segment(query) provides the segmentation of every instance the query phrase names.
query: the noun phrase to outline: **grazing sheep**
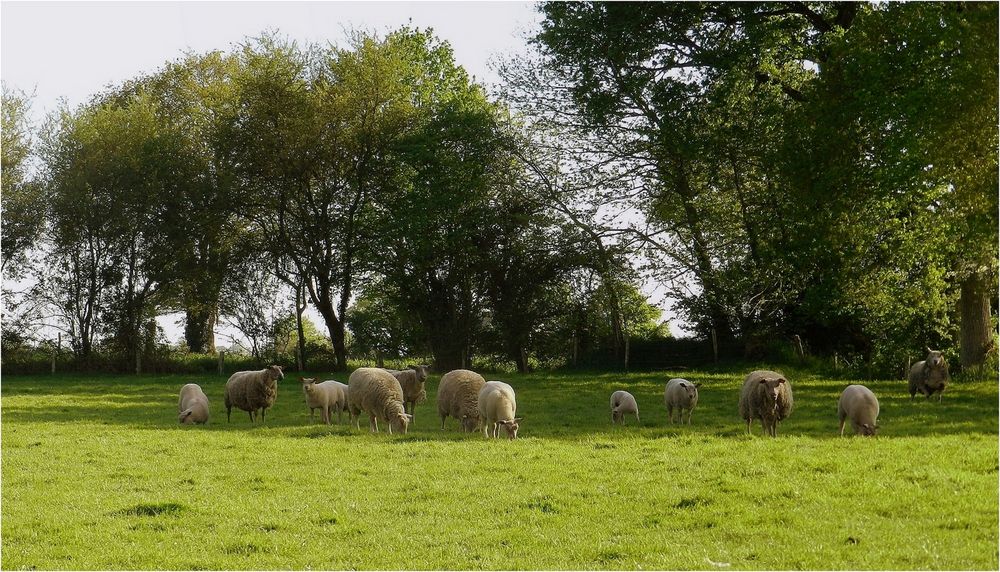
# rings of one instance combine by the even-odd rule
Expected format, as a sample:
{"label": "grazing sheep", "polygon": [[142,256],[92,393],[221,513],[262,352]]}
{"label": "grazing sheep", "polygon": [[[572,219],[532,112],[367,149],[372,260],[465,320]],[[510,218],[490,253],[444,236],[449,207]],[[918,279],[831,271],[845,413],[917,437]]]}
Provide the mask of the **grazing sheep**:
{"label": "grazing sheep", "polygon": [[359,368],[351,374],[348,384],[348,401],[351,418],[355,428],[360,428],[360,415],[362,411],[368,413],[370,420],[370,430],[378,433],[377,416],[388,422],[388,433],[392,433],[394,428],[403,433],[407,433],[407,427],[413,416],[406,413],[403,404],[403,393],[400,384],[391,374],[380,368]]}
{"label": "grazing sheep", "polygon": [[766,370],[758,370],[749,374],[745,380],[741,390],[738,407],[740,416],[746,421],[748,434],[751,434],[751,426],[753,418],[760,418],[765,434],[776,437],[778,422],[788,417],[792,409],[793,401],[790,383],[782,374]]}
{"label": "grazing sheep", "polygon": [[338,423],[342,421],[341,413],[346,405],[346,385],[336,381],[330,380],[315,384],[315,378],[308,378],[300,377],[307,404],[310,410],[310,419],[314,420],[314,409],[320,408],[322,421],[328,425],[331,423],[331,411],[336,410],[338,414]]}
{"label": "grazing sheep", "polygon": [[625,426],[625,414],[634,414],[638,424],[639,418],[638,407],[634,396],[628,392],[620,390],[612,393],[610,402],[612,419],[613,424],[619,423]]}
{"label": "grazing sheep", "polygon": [[425,382],[428,374],[429,366],[425,365],[409,365],[407,370],[385,370],[394,376],[400,384],[403,391],[404,401],[404,407],[411,416],[415,413],[415,405],[420,402],[426,400]]}
{"label": "grazing sheep", "polygon": [[209,416],[209,405],[208,398],[199,385],[190,383],[183,386],[180,391],[178,410],[179,414],[178,417],[179,423],[186,424],[202,424],[207,423]]}
{"label": "grazing sheep", "polygon": [[450,415],[460,421],[464,433],[479,430],[480,417],[478,403],[479,393],[486,382],[482,376],[470,370],[459,369],[448,372],[442,377],[438,387],[437,398],[438,413],[441,419],[441,429],[445,430],[445,419]]}
{"label": "grazing sheep", "polygon": [[500,425],[505,428],[510,439],[516,439],[519,427],[519,423],[523,418],[515,417],[516,409],[515,395],[512,386],[500,381],[488,381],[480,390],[478,398],[480,421],[483,426],[483,432],[486,437],[498,438]]}
{"label": "grazing sheep", "polygon": [[225,388],[224,401],[227,412],[227,421],[231,421],[230,414],[233,406],[248,412],[252,423],[256,421],[257,413],[259,409],[261,421],[264,422],[266,409],[272,406],[276,400],[277,390],[277,382],[284,377],[281,367],[277,365],[272,365],[260,371],[244,371],[234,373],[227,382]]}
{"label": "grazing sheep", "polygon": [[879,413],[879,403],[873,392],[863,385],[850,385],[843,391],[838,404],[838,413],[840,425],[840,435],[843,436],[846,419],[850,419],[852,427],[856,434],[867,436],[875,436],[878,428],[877,421]]}
{"label": "grazing sheep", "polygon": [[687,380],[679,378],[672,378],[666,385],[664,393],[664,402],[668,412],[669,422],[674,423],[674,409],[678,411],[679,422],[684,424],[684,412],[687,411],[687,424],[691,424],[691,416],[697,404],[699,396],[698,387],[699,389],[702,383],[693,383]]}
{"label": "grazing sheep", "polygon": [[940,402],[944,390],[950,378],[947,361],[941,352],[927,348],[928,354],[926,360],[914,363],[909,372],[909,392],[912,400],[917,392],[924,394],[928,399],[937,391]]}

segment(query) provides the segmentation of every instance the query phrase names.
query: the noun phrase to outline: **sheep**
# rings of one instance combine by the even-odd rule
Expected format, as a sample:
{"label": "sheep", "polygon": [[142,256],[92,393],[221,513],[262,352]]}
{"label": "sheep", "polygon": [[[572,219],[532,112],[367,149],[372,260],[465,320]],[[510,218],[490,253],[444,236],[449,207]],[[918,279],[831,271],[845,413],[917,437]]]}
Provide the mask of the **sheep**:
{"label": "sheep", "polygon": [[458,368],[443,375],[438,386],[437,399],[438,413],[441,419],[441,429],[445,430],[445,419],[450,415],[460,421],[463,432],[478,431],[480,418],[478,403],[479,393],[486,382],[482,376],[472,371]]}
{"label": "sheep", "polygon": [[227,421],[231,421],[230,414],[233,406],[248,412],[252,423],[256,421],[257,413],[259,409],[261,421],[265,421],[265,411],[274,404],[277,394],[277,382],[285,377],[279,365],[272,365],[260,371],[248,371],[236,372],[230,377],[225,386],[224,401],[227,412]]}
{"label": "sheep", "polygon": [[486,438],[498,438],[500,425],[505,428],[510,439],[516,439],[520,421],[523,417],[515,417],[516,409],[515,395],[512,386],[500,381],[487,381],[478,393],[479,415]]}
{"label": "sheep", "polygon": [[182,424],[202,424],[207,423],[209,416],[209,405],[208,398],[199,385],[193,383],[189,383],[181,387],[178,408],[178,421]]}
{"label": "sheep", "polygon": [[308,378],[300,377],[307,404],[310,410],[310,420],[314,419],[314,409],[320,408],[322,421],[328,425],[331,423],[330,412],[335,409],[338,413],[338,424],[342,419],[342,412],[346,404],[346,385],[336,381],[330,380],[315,384],[315,378]]}
{"label": "sheep", "polygon": [[415,412],[415,405],[420,402],[426,400],[425,382],[428,374],[429,366],[425,365],[409,365],[407,370],[395,370],[387,369],[385,370],[394,376],[400,384],[402,388],[404,397],[404,409],[412,416]]}
{"label": "sheep", "polygon": [[639,418],[638,407],[634,396],[626,391],[619,390],[612,393],[610,403],[611,408],[612,424],[621,423],[624,427],[625,423],[625,414],[629,413],[635,415],[638,424]]}
{"label": "sheep", "polygon": [[793,403],[791,385],[782,374],[766,370],[759,370],[750,373],[745,380],[741,390],[738,407],[740,416],[746,421],[748,434],[751,434],[751,425],[754,418],[760,418],[765,433],[776,438],[778,422],[788,417],[792,409]]}
{"label": "sheep", "polygon": [[395,378],[383,369],[365,367],[356,369],[351,375],[348,384],[348,403],[352,421],[356,429],[360,429],[360,415],[362,411],[368,413],[370,420],[370,430],[378,433],[377,416],[388,422],[388,431],[391,435],[394,428],[403,433],[407,433],[407,428],[412,418],[404,409],[402,388]]}
{"label": "sheep", "polygon": [[875,436],[878,428],[877,421],[879,413],[879,403],[873,392],[863,385],[849,385],[841,394],[838,404],[839,427],[841,436],[843,436],[846,419],[850,419],[852,427],[856,434],[867,436]]}
{"label": "sheep", "polygon": [[691,418],[693,411],[697,404],[699,396],[698,388],[703,384],[699,383],[693,383],[685,379],[678,378],[674,378],[669,380],[665,387],[664,396],[664,403],[667,409],[670,423],[674,423],[674,409],[678,411],[679,422],[684,424],[684,412],[687,411],[687,424],[691,424]]}
{"label": "sheep", "polygon": [[940,402],[946,386],[950,378],[947,361],[943,356],[942,352],[926,348],[928,352],[927,358],[914,364],[910,369],[908,378],[911,401],[917,392],[925,395],[928,400],[937,391]]}

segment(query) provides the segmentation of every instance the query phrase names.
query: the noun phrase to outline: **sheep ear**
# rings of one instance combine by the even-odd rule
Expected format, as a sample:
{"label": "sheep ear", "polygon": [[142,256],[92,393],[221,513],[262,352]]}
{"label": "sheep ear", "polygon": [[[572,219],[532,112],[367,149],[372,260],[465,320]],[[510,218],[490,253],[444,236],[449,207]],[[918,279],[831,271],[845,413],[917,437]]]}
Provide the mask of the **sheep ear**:
{"label": "sheep ear", "polygon": [[517,417],[513,419],[513,422],[517,423],[521,422],[524,418],[522,417]]}
{"label": "sheep ear", "polygon": [[403,417],[405,417],[406,418],[408,422],[411,422],[413,420],[414,416],[410,414],[405,414],[404,412]]}
{"label": "sheep ear", "polygon": [[928,346],[925,346],[925,351],[926,349],[927,353],[932,353],[933,349],[932,351]]}
{"label": "sheep ear", "polygon": [[679,383],[679,386],[682,387],[688,387],[686,386],[688,385],[683,382]]}
{"label": "sheep ear", "polygon": [[767,380],[763,378],[759,380],[760,385],[761,384],[765,384],[767,381]]}
{"label": "sheep ear", "polygon": [[783,378],[779,378],[777,381],[778,384],[781,384],[786,383],[787,380]]}
{"label": "sheep ear", "polygon": [[695,388],[700,388],[702,385],[702,383],[700,382],[696,383],[694,385]]}

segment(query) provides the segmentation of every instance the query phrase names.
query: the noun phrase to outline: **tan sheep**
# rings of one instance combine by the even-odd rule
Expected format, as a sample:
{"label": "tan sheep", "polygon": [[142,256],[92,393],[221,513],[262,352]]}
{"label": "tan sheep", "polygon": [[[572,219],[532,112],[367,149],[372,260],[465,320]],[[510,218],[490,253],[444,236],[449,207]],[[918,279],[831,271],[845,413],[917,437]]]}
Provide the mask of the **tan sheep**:
{"label": "tan sheep", "polygon": [[691,424],[691,417],[694,409],[697,405],[701,383],[693,383],[685,379],[677,378],[672,378],[666,385],[664,393],[664,402],[668,412],[668,416],[670,423],[674,423],[674,410],[677,410],[680,423],[684,423],[684,413],[687,412],[687,424]]}
{"label": "tan sheep", "polygon": [[640,422],[637,403],[634,396],[626,391],[620,390],[612,393],[610,401],[612,423],[625,425],[625,414],[634,414],[638,423]]}
{"label": "tan sheep", "polygon": [[472,432],[478,430],[480,419],[478,403],[479,392],[486,382],[482,376],[470,370],[458,369],[449,372],[442,376],[438,389],[436,401],[439,415],[441,419],[441,429],[445,430],[445,420],[449,415],[459,420],[464,432]]}
{"label": "tan sheep", "polygon": [[314,419],[314,409],[320,408],[322,421],[328,425],[331,423],[331,411],[337,410],[338,414],[338,424],[342,419],[342,412],[346,405],[346,385],[336,381],[330,380],[315,384],[315,378],[309,378],[299,377],[300,381],[303,385],[303,391],[306,397],[306,403],[310,410],[310,419]]}
{"label": "tan sheep", "polygon": [[184,424],[202,424],[207,423],[209,416],[209,405],[208,398],[199,385],[190,383],[183,386],[180,391],[178,410],[178,422]]}
{"label": "tan sheep", "polygon": [[751,425],[754,418],[760,418],[765,434],[776,437],[778,423],[790,414],[793,404],[791,385],[782,374],[767,370],[759,370],[750,373],[745,380],[741,390],[738,407],[741,418],[746,421],[748,434],[751,434]]}
{"label": "tan sheep", "polygon": [[272,365],[260,371],[246,371],[234,373],[227,382],[225,387],[224,402],[227,412],[227,421],[231,421],[230,414],[233,406],[248,412],[252,422],[256,421],[257,413],[259,409],[261,421],[265,420],[265,411],[275,403],[277,392],[277,382],[285,377],[279,365]]}
{"label": "tan sheep", "polygon": [[918,392],[925,395],[929,399],[936,391],[941,402],[942,394],[950,379],[947,361],[941,352],[927,348],[928,355],[925,360],[917,362],[910,369],[908,378],[911,401]]}
{"label": "tan sheep", "polygon": [[378,431],[377,418],[379,417],[388,422],[389,433],[393,433],[393,428],[405,434],[412,416],[406,413],[403,404],[403,393],[399,383],[391,374],[381,368],[359,368],[351,374],[348,384],[348,401],[351,418],[355,428],[360,428],[360,415],[362,411],[368,413],[370,420],[370,429],[373,433]]}
{"label": "tan sheep", "polygon": [[425,365],[409,365],[407,370],[386,370],[395,377],[400,384],[403,391],[404,401],[404,407],[408,413],[414,416],[415,423],[415,405],[425,400],[426,398],[425,382],[428,376],[429,366]]}
{"label": "tan sheep", "polygon": [[867,436],[875,436],[878,428],[877,421],[879,413],[879,403],[873,392],[863,385],[849,385],[841,394],[838,404],[838,411],[840,435],[843,436],[846,421],[849,419],[856,434]]}
{"label": "tan sheep", "polygon": [[488,438],[499,438],[499,426],[504,426],[510,439],[516,439],[519,427],[519,423],[523,418],[515,417],[516,409],[515,395],[512,386],[500,381],[488,381],[481,389],[478,396],[478,403],[484,435]]}

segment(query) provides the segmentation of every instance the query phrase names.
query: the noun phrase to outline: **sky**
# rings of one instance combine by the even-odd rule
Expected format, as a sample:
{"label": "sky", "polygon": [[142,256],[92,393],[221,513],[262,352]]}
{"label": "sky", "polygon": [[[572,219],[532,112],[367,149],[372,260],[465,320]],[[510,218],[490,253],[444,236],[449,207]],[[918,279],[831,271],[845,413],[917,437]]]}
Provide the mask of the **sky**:
{"label": "sky", "polygon": [[[350,30],[385,32],[406,25],[433,29],[438,37],[451,43],[456,61],[480,82],[488,86],[500,80],[489,64],[496,59],[528,50],[526,39],[537,28],[541,18],[533,2],[245,2],[4,2],[0,2],[0,80],[33,96],[31,114],[38,123],[63,102],[74,108],[102,89],[156,69],[190,51],[231,50],[245,40],[270,30],[304,45],[312,42],[342,44]],[[161,319],[169,340],[176,341],[181,331],[175,316]],[[664,306],[655,284],[647,283],[643,289],[655,304]],[[682,333],[675,320],[671,320],[675,336]]]}

